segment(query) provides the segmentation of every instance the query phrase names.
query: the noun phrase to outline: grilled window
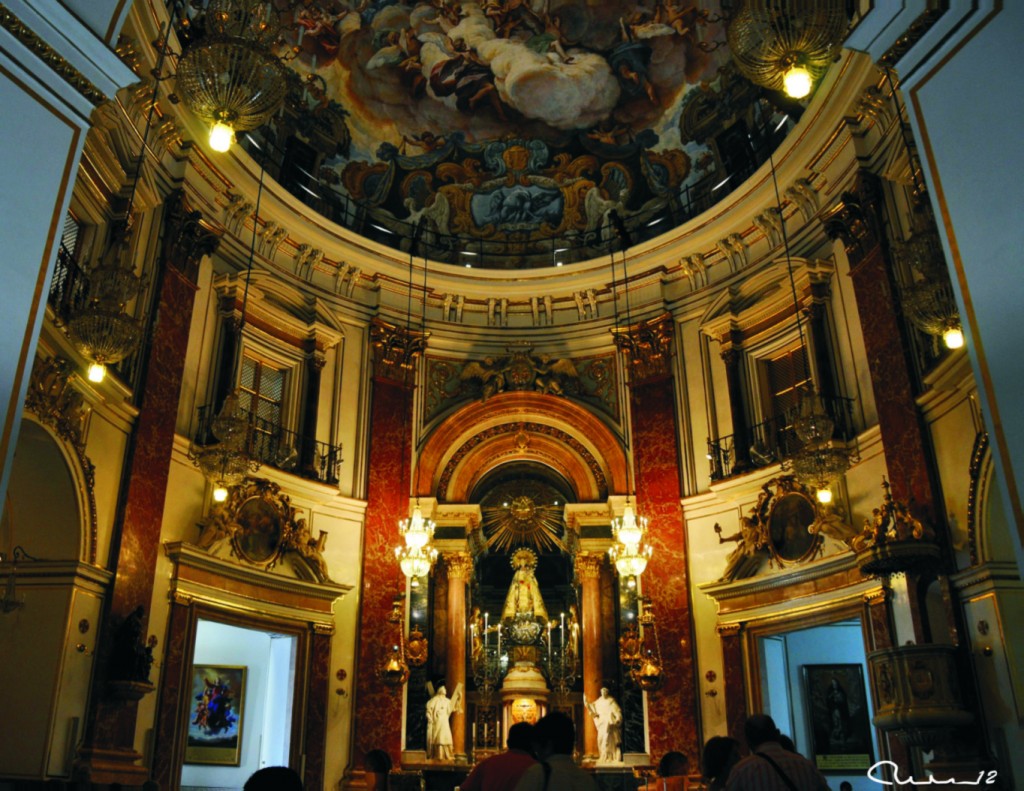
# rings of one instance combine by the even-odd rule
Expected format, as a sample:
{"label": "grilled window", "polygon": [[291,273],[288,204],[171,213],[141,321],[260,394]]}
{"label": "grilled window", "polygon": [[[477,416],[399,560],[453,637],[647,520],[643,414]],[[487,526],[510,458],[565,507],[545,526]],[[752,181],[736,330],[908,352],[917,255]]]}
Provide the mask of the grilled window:
{"label": "grilled window", "polygon": [[275,434],[279,431],[282,420],[282,403],[285,381],[285,372],[249,355],[244,355],[243,359],[240,386],[240,406],[249,412],[251,422],[255,431],[267,434]]}
{"label": "grilled window", "polygon": [[782,419],[788,424],[798,403],[801,389],[811,382],[805,349],[802,345],[787,350],[776,356],[765,361],[766,380],[769,393],[769,404],[771,416]]}

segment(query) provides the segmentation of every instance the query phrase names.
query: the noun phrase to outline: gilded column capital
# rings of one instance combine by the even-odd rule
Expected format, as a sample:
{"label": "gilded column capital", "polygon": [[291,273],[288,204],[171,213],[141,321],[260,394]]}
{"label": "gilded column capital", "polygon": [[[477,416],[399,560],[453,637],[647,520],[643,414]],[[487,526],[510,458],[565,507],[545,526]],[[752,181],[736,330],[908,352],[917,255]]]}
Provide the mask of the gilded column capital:
{"label": "gilded column capital", "polygon": [[667,377],[671,374],[671,342],[674,332],[674,325],[670,313],[665,313],[657,317],[639,322],[624,328],[616,328],[612,330],[616,346],[623,351],[629,363],[629,385]]}
{"label": "gilded column capital", "polygon": [[464,582],[468,581],[473,571],[473,564],[472,557],[466,552],[456,552],[452,553],[445,553],[443,556],[449,580],[460,580]]}
{"label": "gilded column capital", "polygon": [[429,333],[420,332],[395,325],[376,318],[370,327],[370,339],[373,351],[374,376],[409,386],[413,383],[417,358],[424,352]]}
{"label": "gilded column capital", "polygon": [[739,636],[743,628],[743,625],[739,623],[730,623],[726,624],[720,624],[716,626],[716,631],[720,637],[726,638]]}
{"label": "gilded column capital", "polygon": [[220,237],[213,232],[204,224],[201,212],[189,209],[183,191],[178,189],[168,199],[166,203],[165,222],[167,231],[164,246],[164,257],[167,263],[192,284],[197,284],[200,261],[203,255],[212,255],[219,245]]}
{"label": "gilded column capital", "polygon": [[576,555],[575,562],[575,572],[578,579],[584,582],[591,580],[595,580],[599,578],[603,560],[603,555],[586,552],[582,552]]}

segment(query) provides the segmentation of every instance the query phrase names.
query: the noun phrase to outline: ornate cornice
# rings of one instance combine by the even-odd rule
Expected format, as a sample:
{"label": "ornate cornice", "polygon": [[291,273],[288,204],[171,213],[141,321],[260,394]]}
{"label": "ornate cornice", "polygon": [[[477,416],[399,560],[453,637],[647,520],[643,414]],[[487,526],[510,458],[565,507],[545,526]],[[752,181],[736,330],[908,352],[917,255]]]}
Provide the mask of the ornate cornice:
{"label": "ornate cornice", "polygon": [[100,105],[107,99],[106,95],[71,64],[16,16],[4,5],[0,2],[0,25],[37,56],[50,68],[61,77],[75,90],[94,106]]}

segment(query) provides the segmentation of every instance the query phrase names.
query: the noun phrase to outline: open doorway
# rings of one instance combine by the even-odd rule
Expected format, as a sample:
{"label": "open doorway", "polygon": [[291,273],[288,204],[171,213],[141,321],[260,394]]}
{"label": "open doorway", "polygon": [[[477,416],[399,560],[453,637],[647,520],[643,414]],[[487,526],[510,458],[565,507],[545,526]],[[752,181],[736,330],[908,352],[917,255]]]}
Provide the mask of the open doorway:
{"label": "open doorway", "polygon": [[798,752],[813,760],[835,789],[844,780],[849,780],[855,788],[864,782],[866,772],[879,756],[876,730],[871,726],[872,710],[862,624],[859,618],[762,636],[758,640],[762,710],[771,715],[782,732],[792,737]]}
{"label": "open doorway", "polygon": [[189,722],[180,782],[182,791],[204,791],[208,789],[240,789],[252,773],[265,766],[289,765],[291,742],[298,640],[297,636],[226,624],[201,618],[197,620],[193,664],[188,678],[190,686]]}

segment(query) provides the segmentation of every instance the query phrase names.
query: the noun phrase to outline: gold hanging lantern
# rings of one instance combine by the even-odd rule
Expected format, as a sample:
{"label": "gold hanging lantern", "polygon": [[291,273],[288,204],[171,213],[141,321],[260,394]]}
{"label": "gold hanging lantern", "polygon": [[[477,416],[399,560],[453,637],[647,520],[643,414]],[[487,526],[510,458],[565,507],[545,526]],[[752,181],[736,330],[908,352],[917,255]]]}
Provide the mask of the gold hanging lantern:
{"label": "gold hanging lantern", "polygon": [[744,0],[737,11],[729,19],[726,30],[727,42],[734,61],[742,74],[753,83],[772,90],[780,90],[797,99],[806,97],[838,57],[848,26],[844,0]]}
{"label": "gold hanging lantern", "polygon": [[129,260],[130,237],[126,233],[113,241],[101,263],[89,272],[89,286],[86,303],[71,313],[68,320],[68,332],[77,349],[92,362],[88,378],[95,382],[103,381],[106,366],[120,362],[138,346],[143,332],[142,322],[129,314],[126,309],[127,304],[138,294],[142,286],[142,280],[134,271]]}
{"label": "gold hanging lantern", "polygon": [[254,0],[212,0],[200,23],[205,33],[185,50],[178,64],[177,89],[182,100],[191,111],[211,125],[210,144],[215,151],[228,151],[236,132],[255,129],[267,122],[281,107],[287,92],[286,69],[272,50],[280,29],[277,12],[270,3]]}

